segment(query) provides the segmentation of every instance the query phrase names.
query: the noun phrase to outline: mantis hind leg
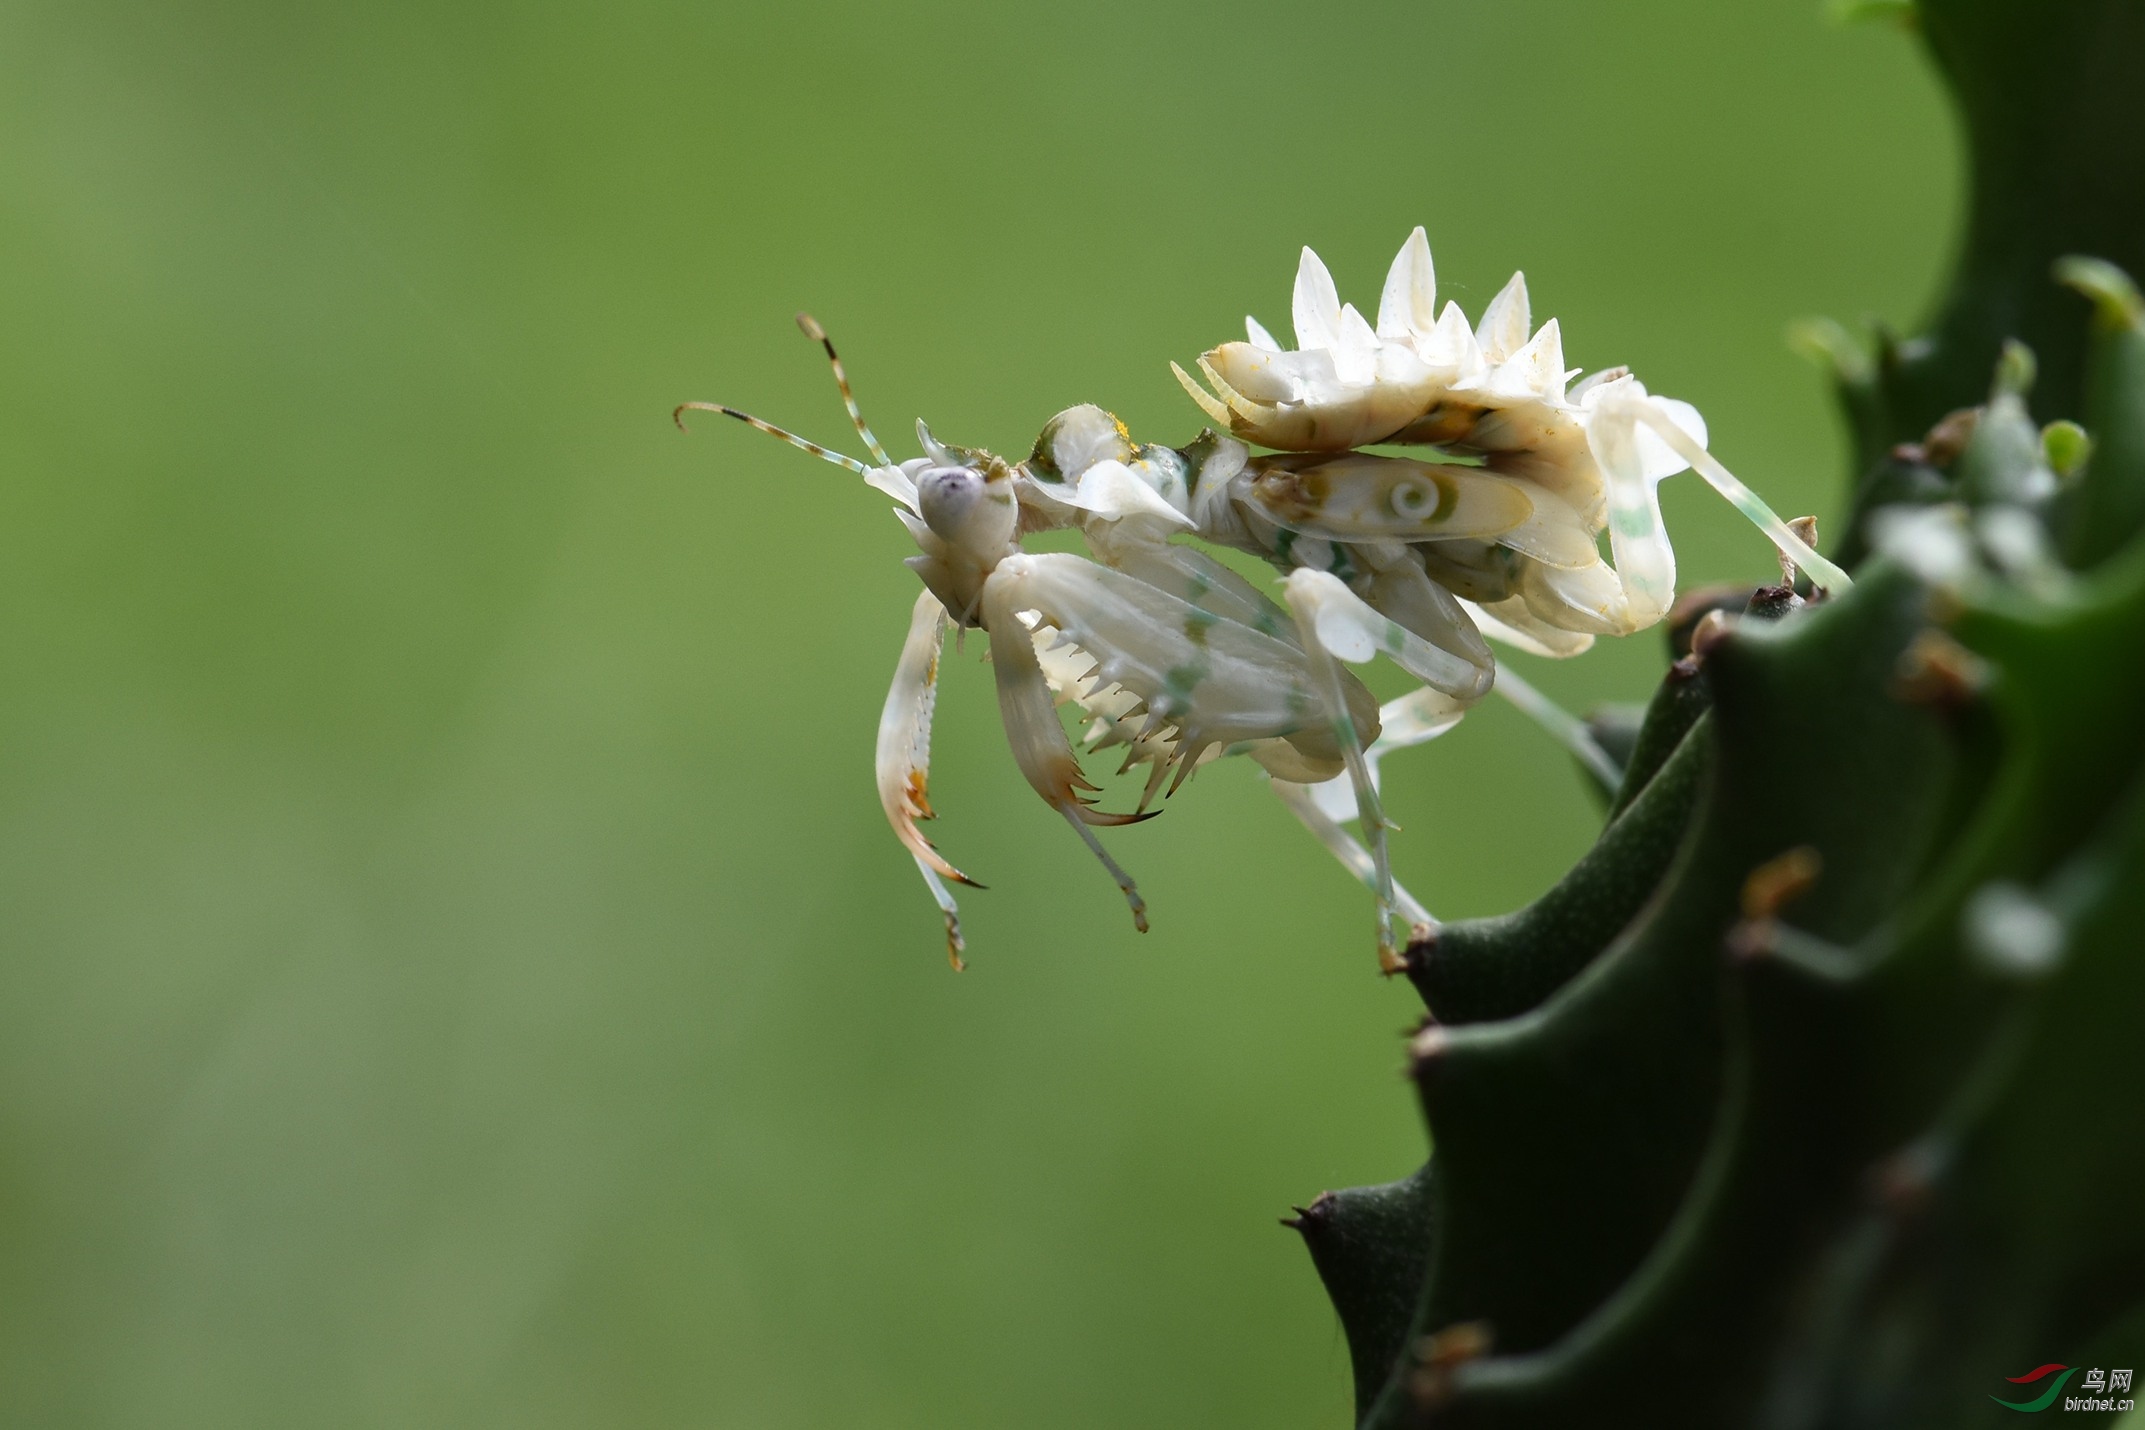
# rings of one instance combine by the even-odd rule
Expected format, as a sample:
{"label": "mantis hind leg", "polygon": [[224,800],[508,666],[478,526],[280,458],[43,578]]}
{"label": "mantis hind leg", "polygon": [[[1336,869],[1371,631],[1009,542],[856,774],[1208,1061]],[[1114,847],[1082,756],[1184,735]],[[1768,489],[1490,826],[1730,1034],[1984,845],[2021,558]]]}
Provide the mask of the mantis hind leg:
{"label": "mantis hind leg", "polygon": [[[1375,866],[1370,852],[1321,805],[1320,788],[1275,778],[1268,781],[1277,798],[1353,877],[1375,893],[1377,887]],[[1438,920],[1395,878],[1392,883],[1395,909],[1409,924],[1412,938],[1437,927]]]}
{"label": "mantis hind leg", "polygon": [[1841,568],[1815,551],[1794,525],[1786,521],[1713,456],[1692,434],[1677,424],[1657,400],[1642,399],[1635,403],[1633,416],[1695,470],[1724,499],[1771,540],[1785,559],[1797,566],[1819,587],[1831,592],[1845,591],[1853,582]]}
{"label": "mantis hind leg", "polygon": [[[1353,877],[1376,892],[1376,868],[1370,852],[1342,826],[1360,816],[1347,774],[1316,784],[1298,781],[1270,768],[1270,784],[1277,797]],[[1467,706],[1428,686],[1383,704],[1380,711],[1381,735],[1364,751],[1364,762],[1372,782],[1377,783],[1382,759],[1393,752],[1433,740],[1457,725]],[[1392,884],[1395,909],[1409,923],[1411,943],[1437,927],[1439,922],[1395,877]]]}
{"label": "mantis hind leg", "polygon": [[1059,805],[1059,812],[1078,833],[1115,881],[1126,899],[1137,931],[1144,933],[1149,929],[1144,900],[1138,891],[1135,881],[1109,854],[1086,820],[1072,807]]}
{"label": "mantis hind leg", "polygon": [[957,904],[945,881],[923,858],[916,857],[916,865],[939,906],[944,921],[949,961],[955,972],[964,971],[967,966],[961,955],[965,950],[965,942],[961,930]]}
{"label": "mantis hind leg", "polygon": [[1602,747],[1584,721],[1564,709],[1535,687],[1521,678],[1507,666],[1501,667],[1495,690],[1556,742],[1572,754],[1606,788],[1614,792],[1622,783],[1624,768]]}
{"label": "mantis hind leg", "polygon": [[1058,717],[1056,698],[1044,673],[1030,630],[1016,615],[1034,591],[1025,579],[1034,559],[1015,557],[1004,560],[985,584],[983,597],[1002,722],[1017,765],[1037,793],[1072,825],[1123,892],[1138,931],[1147,932],[1145,905],[1133,879],[1106,851],[1090,825],[1134,823],[1148,815],[1107,814],[1095,809],[1088,796],[1096,787],[1086,778]]}

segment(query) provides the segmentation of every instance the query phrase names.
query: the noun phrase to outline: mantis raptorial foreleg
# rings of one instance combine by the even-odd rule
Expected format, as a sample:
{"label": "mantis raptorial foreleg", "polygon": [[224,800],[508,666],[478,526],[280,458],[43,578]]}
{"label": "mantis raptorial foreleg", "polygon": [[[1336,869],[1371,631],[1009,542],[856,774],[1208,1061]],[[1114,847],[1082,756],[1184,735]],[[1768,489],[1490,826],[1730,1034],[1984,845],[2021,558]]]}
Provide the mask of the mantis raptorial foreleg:
{"label": "mantis raptorial foreleg", "polygon": [[927,590],[914,603],[909,630],[880,719],[875,760],[877,785],[883,809],[898,839],[909,849],[944,918],[949,958],[956,970],[964,966],[960,955],[964,948],[955,901],[945,880],[977,885],[943,858],[916,825],[918,820],[934,817],[927,798],[931,732],[936,696],[936,679],[947,618],[941,603]]}

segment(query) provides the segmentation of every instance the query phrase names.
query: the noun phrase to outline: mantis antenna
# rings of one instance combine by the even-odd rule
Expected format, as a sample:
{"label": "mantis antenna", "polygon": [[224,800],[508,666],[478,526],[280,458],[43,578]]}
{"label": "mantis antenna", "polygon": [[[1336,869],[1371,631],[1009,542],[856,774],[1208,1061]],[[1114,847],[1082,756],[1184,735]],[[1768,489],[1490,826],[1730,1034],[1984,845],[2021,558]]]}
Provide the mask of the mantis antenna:
{"label": "mantis antenna", "polygon": [[855,399],[843,365],[830,338],[817,320],[807,313],[800,312],[796,316],[797,325],[805,335],[822,346],[829,361],[845,407],[860,437],[879,466],[886,467],[895,464],[866,423]]}
{"label": "mantis antenna", "polygon": [[685,403],[674,409],[673,417],[680,430],[687,430],[682,414],[688,410],[715,412],[735,419],[821,459],[844,467],[860,475],[868,474],[871,469],[861,461],[833,451],[798,435],[739,410],[720,404],[694,401]]}

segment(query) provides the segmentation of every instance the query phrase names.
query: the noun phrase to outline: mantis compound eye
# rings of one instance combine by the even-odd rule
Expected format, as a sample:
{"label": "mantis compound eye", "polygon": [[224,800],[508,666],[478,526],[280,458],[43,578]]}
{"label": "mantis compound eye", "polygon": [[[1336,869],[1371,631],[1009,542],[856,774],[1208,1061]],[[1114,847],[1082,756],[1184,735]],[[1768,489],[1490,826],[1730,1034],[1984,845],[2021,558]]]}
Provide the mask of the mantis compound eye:
{"label": "mantis compound eye", "polygon": [[956,542],[982,496],[983,481],[978,474],[964,467],[949,466],[926,468],[916,479],[920,514],[931,529],[943,539]]}
{"label": "mantis compound eye", "polygon": [[919,512],[929,529],[948,543],[966,548],[980,549],[1011,540],[1013,511],[1009,491],[992,492],[983,474],[964,466],[939,466],[925,469],[915,477]]}

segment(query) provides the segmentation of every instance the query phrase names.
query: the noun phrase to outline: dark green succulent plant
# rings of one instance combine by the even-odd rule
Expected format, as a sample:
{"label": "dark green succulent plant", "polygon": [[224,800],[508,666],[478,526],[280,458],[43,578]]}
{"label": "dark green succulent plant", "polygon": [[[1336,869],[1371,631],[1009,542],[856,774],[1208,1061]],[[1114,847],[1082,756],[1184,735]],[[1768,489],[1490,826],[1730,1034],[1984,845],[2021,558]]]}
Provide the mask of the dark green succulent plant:
{"label": "dark green succulent plant", "polygon": [[1323,1195],[1295,1219],[1347,1330],[1363,1426],[1948,1427],[2001,1422],[2090,1367],[2128,1367],[2145,1352],[2145,529],[2145,308],[2125,273],[2145,271],[2145,5],[2132,0],[1924,0],[1899,12],[1927,45],[1959,102],[1973,175],[1968,224],[1951,289],[1927,336],[1859,348],[1836,327],[1809,334],[1831,357],[1855,439],[1857,485],[1837,550],[1859,577],[1851,591],[1814,603],[1786,586],[1684,613],[1677,659],[1644,715],[1597,725],[1627,766],[1599,842],[1554,889],[1516,914],[1447,926],[1409,952],[1409,974],[1430,1011],[1411,1061],[1435,1156],[1405,1182]]}

